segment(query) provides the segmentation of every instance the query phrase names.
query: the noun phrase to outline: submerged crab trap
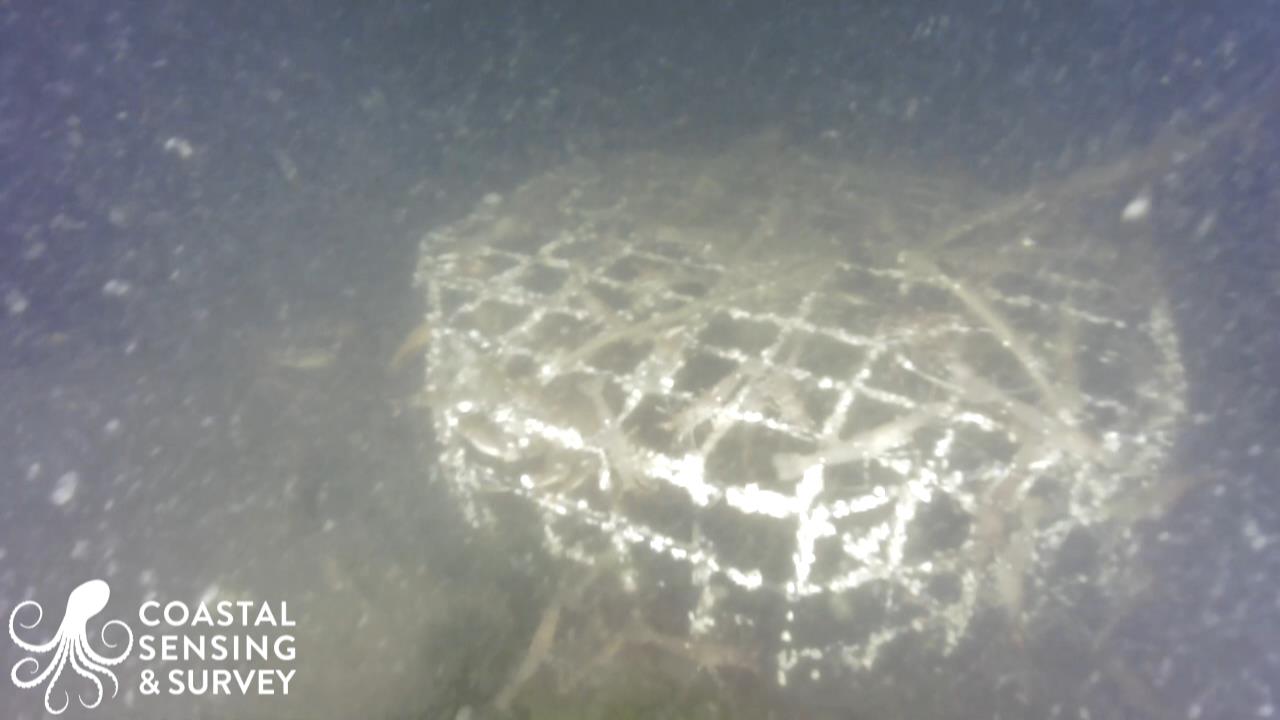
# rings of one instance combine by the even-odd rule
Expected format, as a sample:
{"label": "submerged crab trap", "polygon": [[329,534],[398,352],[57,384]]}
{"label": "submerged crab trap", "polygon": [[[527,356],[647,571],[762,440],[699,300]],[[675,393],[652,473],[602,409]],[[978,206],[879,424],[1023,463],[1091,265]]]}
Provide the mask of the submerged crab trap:
{"label": "submerged crab trap", "polygon": [[1176,335],[1138,223],[1125,223],[1120,209],[1082,193],[1058,203],[1001,197],[967,183],[813,158],[761,141],[709,158],[632,155],[569,165],[534,178],[504,197],[489,195],[471,214],[426,236],[416,277],[429,305],[426,392],[445,476],[470,524],[481,530],[534,529],[548,555],[614,570],[654,622],[670,632],[756,648],[767,661],[763,672],[780,684],[843,682],[887,663],[944,660],[974,640],[977,627],[999,628],[1019,646],[1064,627],[1084,603],[1117,604],[1126,591],[1124,553],[1108,551],[1131,522],[1133,506],[1159,485],[1184,410],[1185,382]]}

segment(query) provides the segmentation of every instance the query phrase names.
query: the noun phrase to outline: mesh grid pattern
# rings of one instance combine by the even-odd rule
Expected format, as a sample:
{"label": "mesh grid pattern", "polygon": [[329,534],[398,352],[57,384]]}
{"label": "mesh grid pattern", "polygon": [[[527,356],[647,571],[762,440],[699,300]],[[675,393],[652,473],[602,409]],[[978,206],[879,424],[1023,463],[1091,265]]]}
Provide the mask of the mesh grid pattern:
{"label": "mesh grid pattern", "polygon": [[[749,152],[705,166],[691,160],[643,158],[569,167],[532,180],[507,198],[489,197],[473,214],[426,237],[418,277],[428,297],[431,329],[426,390],[447,475],[470,522],[480,528],[534,521],[549,553],[584,563],[617,562],[627,583],[675,598],[690,632],[768,647],[780,682],[819,680],[873,667],[885,646],[905,638],[940,656],[956,649],[982,607],[1001,607],[1015,625],[1032,620],[1076,582],[1099,582],[1114,566],[1087,580],[1054,575],[1072,535],[1114,531],[1117,500],[1156,483],[1182,415],[1186,382],[1164,300],[1126,286],[1108,252],[1059,254],[1024,234],[1033,221],[981,228],[983,251],[943,252],[927,240],[978,211],[988,199],[933,181],[855,176],[810,159],[763,163],[766,174],[743,173],[763,164]],[[1054,229],[1076,248],[1097,241],[1055,216]]]}

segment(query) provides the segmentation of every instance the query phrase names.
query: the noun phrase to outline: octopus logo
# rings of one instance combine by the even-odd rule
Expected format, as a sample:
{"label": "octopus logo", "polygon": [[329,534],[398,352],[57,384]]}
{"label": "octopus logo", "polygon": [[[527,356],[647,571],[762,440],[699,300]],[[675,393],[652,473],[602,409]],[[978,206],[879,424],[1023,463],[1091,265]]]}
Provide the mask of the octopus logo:
{"label": "octopus logo", "polygon": [[[36,614],[31,624],[17,623],[23,629],[32,629],[39,625],[44,613],[40,603],[30,600],[20,603],[11,613],[8,626],[10,638],[21,650],[36,654],[55,653],[47,666],[41,671],[38,658],[26,657],[16,662],[11,671],[11,679],[20,689],[29,689],[49,681],[44,696],[44,708],[54,716],[63,713],[70,703],[70,694],[64,690],[62,706],[55,708],[52,702],[53,692],[68,662],[76,674],[90,681],[96,689],[96,696],[90,702],[79,696],[80,704],[87,709],[97,708],[104,696],[102,677],[112,682],[112,698],[118,693],[119,685],[116,675],[109,668],[122,662],[131,652],[134,638],[132,630],[121,620],[110,620],[101,627],[102,643],[112,650],[117,646],[107,639],[107,629],[117,625],[124,630],[128,639],[123,651],[112,657],[102,656],[91,647],[86,628],[88,621],[104,609],[110,596],[110,588],[104,580],[94,579],[79,585],[69,595],[63,619],[54,637],[47,642],[37,644],[21,640],[15,631],[17,617],[27,606],[34,606]],[[20,676],[29,671],[30,678],[24,679]]]}

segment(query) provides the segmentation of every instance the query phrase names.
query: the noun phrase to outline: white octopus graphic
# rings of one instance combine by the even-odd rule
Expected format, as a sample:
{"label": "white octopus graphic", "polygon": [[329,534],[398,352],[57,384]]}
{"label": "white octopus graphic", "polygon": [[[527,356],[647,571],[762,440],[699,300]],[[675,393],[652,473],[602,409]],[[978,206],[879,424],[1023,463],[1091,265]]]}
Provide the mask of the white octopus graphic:
{"label": "white octopus graphic", "polygon": [[[10,678],[19,688],[26,689],[37,686],[50,678],[44,697],[45,709],[54,716],[65,711],[70,702],[69,692],[64,691],[64,704],[55,710],[51,701],[52,693],[68,661],[75,673],[91,681],[97,691],[97,696],[91,703],[80,697],[81,705],[87,709],[95,708],[101,702],[104,692],[100,677],[109,678],[113,685],[112,698],[118,693],[119,684],[115,674],[107,668],[121,663],[130,653],[133,642],[133,631],[121,620],[111,620],[101,627],[102,642],[110,649],[116,646],[106,638],[108,628],[117,624],[127,632],[128,643],[121,653],[113,657],[105,657],[92,650],[86,631],[86,623],[104,609],[110,594],[109,584],[97,578],[79,585],[69,594],[65,614],[56,634],[50,641],[40,644],[27,643],[19,638],[14,630],[16,617],[26,606],[34,606],[38,613],[33,623],[18,625],[28,630],[39,625],[44,612],[38,602],[27,600],[15,607],[9,618],[9,636],[16,645],[27,652],[42,654],[55,650],[55,654],[43,671],[39,670],[39,659],[27,656],[14,664]],[[20,671],[29,661],[34,677],[25,680],[19,678]]]}

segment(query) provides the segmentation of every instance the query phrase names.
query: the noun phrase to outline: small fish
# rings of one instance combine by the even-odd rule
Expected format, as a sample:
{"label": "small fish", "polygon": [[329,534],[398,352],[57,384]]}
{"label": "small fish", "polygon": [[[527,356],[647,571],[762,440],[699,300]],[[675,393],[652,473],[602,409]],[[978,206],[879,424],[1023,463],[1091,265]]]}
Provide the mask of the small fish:
{"label": "small fish", "polygon": [[499,424],[480,412],[462,414],[457,423],[458,432],[476,451],[492,460],[511,463],[519,460],[521,456],[520,449],[516,446],[511,437]]}
{"label": "small fish", "polygon": [[757,677],[761,676],[762,670],[759,655],[750,648],[696,638],[675,636],[656,631],[639,621],[633,620],[629,629],[623,632],[624,644],[634,646],[646,646],[678,658],[682,658],[692,664],[696,673],[706,672],[717,679],[724,671],[734,671]]}
{"label": "small fish", "polygon": [[333,318],[321,318],[302,327],[285,328],[285,342],[277,344],[266,352],[266,360],[276,367],[298,371],[313,371],[326,369],[336,364],[356,328],[353,323]]}
{"label": "small fish", "polygon": [[916,430],[929,422],[941,417],[947,406],[943,404],[930,404],[921,407],[911,413],[811,454],[780,453],[774,457],[775,470],[781,480],[790,480],[799,478],[811,467],[818,464],[835,465],[873,458],[909,442]]}
{"label": "small fish", "polygon": [[1040,437],[1052,441],[1054,445],[1076,457],[1086,458],[1104,465],[1113,461],[1102,445],[1079,428],[1014,397],[994,384],[978,376],[976,372],[957,359],[950,364],[951,379],[968,400],[978,403],[995,405],[1005,410],[1014,420]]}
{"label": "small fish", "polygon": [[429,323],[424,321],[413,329],[406,337],[392,356],[388,365],[388,369],[393,372],[400,370],[412,355],[426,348],[431,338],[431,328]]}
{"label": "small fish", "polygon": [[544,612],[527,650],[516,670],[495,697],[492,704],[495,709],[504,713],[509,712],[511,704],[521,690],[550,656],[558,627],[563,598],[559,592]]}
{"label": "small fish", "polygon": [[276,366],[287,369],[305,371],[324,369],[330,367],[336,359],[337,353],[336,348],[301,348],[292,346],[270,353],[270,361]]}

